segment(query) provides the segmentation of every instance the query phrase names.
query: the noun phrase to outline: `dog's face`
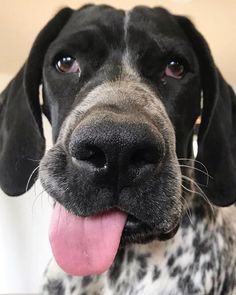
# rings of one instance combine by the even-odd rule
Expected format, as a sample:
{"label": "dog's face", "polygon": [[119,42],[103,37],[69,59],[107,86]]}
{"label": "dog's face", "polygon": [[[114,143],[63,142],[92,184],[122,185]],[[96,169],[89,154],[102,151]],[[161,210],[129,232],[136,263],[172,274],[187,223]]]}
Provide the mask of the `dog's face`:
{"label": "dog's face", "polygon": [[[174,18],[163,10],[154,10],[142,7],[138,7],[127,13],[110,8],[92,6],[74,14],[56,39],[50,46],[46,54],[43,70],[44,97],[53,128],[55,145],[44,157],[40,166],[40,178],[46,191],[61,204],[76,215],[89,216],[103,212],[113,208],[118,208],[129,215],[122,239],[134,242],[143,242],[153,238],[170,237],[175,232],[180,220],[182,210],[181,189],[181,175],[176,152],[176,129],[185,138],[189,138],[195,121],[200,109],[200,92],[199,69],[196,57],[181,29]],[[182,151],[179,146],[180,157]]]}
{"label": "dog's face", "polygon": [[[217,126],[217,115],[223,107],[230,112],[236,106],[233,95],[215,67],[208,48],[204,40],[187,19],[175,16],[160,8],[135,7],[130,13],[114,9],[110,7],[89,5],[77,11],[65,10],[49,23],[36,41],[23,74],[21,71],[7,93],[3,93],[3,98],[8,97],[20,84],[23,76],[26,81],[22,90],[22,102],[27,96],[31,105],[23,104],[24,117],[28,116],[28,122],[19,117],[18,126],[29,126],[33,131],[32,142],[27,136],[19,139],[20,144],[32,143],[22,161],[19,153],[15,157],[24,168],[25,173],[19,179],[26,177],[31,173],[34,163],[25,160],[31,157],[41,158],[44,150],[39,106],[33,96],[41,80],[43,86],[44,112],[52,124],[54,145],[42,158],[39,169],[39,176],[45,190],[61,205],[74,215],[85,217],[97,216],[113,210],[125,212],[128,216],[122,235],[122,242],[145,242],[155,239],[164,239],[171,238],[177,230],[183,213],[182,174],[178,159],[192,157],[192,140],[194,124],[198,116],[202,114],[202,125],[200,129],[198,159],[204,163],[218,182],[212,182],[209,187],[209,198],[219,205],[227,205],[235,200],[232,185],[228,186],[221,181],[222,171],[229,175],[228,180],[231,184],[235,182],[235,172],[231,171],[235,161],[231,147],[222,145],[223,125]],[[18,174],[15,170],[1,175],[2,187],[11,194],[18,194],[22,192],[20,180],[16,189],[12,189],[12,184],[6,176]],[[227,151],[228,155],[224,168],[208,155],[215,142],[219,148],[213,153],[217,157]],[[5,107],[6,113],[2,129],[6,127],[13,108]],[[11,155],[9,149],[4,149],[5,156],[0,163],[4,168]],[[202,88],[206,98],[201,111],[201,94]],[[232,128],[232,122],[226,121],[224,126]],[[12,137],[17,135],[12,126]],[[230,136],[233,147],[235,137]],[[225,92],[224,101],[220,97]],[[216,191],[217,197],[212,196]]]}

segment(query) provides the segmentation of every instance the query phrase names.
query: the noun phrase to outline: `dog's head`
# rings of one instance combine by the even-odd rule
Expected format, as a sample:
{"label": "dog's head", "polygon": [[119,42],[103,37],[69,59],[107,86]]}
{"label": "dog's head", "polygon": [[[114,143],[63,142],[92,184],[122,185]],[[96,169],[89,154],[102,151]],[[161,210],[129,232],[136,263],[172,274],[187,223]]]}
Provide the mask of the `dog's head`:
{"label": "dog's head", "polygon": [[[128,217],[122,235],[122,242],[145,242],[156,238],[163,239],[172,237],[176,231],[182,215],[183,207],[181,183],[182,175],[178,159],[192,158],[192,143],[195,121],[201,115],[201,124],[198,136],[198,151],[197,160],[207,167],[211,178],[208,186],[202,188],[209,199],[216,205],[225,206],[235,202],[236,195],[236,100],[232,90],[223,79],[215,65],[206,42],[188,19],[184,17],[172,15],[162,8],[137,7],[127,13],[107,6],[98,6],[88,5],[76,11],[67,8],[59,12],[40,33],[33,46],[27,61],[18,74],[2,94],[0,102],[0,145],[0,185],[8,195],[18,195],[24,193],[28,179],[40,160],[39,176],[45,189],[52,197],[72,214],[83,217],[117,214],[124,211]],[[43,111],[52,125],[54,145],[44,156],[44,137],[38,93],[40,83],[43,87]],[[196,174],[197,181],[203,183],[203,174]],[[35,177],[31,177],[28,187],[33,184]]]}

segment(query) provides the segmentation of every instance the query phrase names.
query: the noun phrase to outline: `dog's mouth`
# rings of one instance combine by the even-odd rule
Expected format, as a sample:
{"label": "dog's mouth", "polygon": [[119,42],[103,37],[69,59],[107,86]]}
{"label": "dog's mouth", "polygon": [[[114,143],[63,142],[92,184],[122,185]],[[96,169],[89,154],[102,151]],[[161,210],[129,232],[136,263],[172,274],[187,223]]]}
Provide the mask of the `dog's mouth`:
{"label": "dog's mouth", "polygon": [[167,240],[173,237],[176,233],[179,227],[179,222],[176,223],[172,228],[165,231],[161,232],[157,230],[155,224],[148,224],[144,222],[141,221],[134,216],[130,214],[127,217],[126,223],[122,234],[121,243],[121,247],[123,244],[130,243],[146,243],[155,239],[157,239],[163,241]]}
{"label": "dog's mouth", "polygon": [[119,247],[128,242],[138,242],[143,243],[158,237],[162,240],[169,238],[175,234],[179,226],[177,226],[165,233],[161,234],[155,231],[155,226],[147,224],[139,220],[135,217],[117,209],[113,209],[98,215],[86,217],[76,216],[68,211],[57,202],[53,212],[49,236],[52,249],[54,256],[57,262],[62,269],[69,274],[81,276],[101,273],[107,270],[113,262],[117,253]]}

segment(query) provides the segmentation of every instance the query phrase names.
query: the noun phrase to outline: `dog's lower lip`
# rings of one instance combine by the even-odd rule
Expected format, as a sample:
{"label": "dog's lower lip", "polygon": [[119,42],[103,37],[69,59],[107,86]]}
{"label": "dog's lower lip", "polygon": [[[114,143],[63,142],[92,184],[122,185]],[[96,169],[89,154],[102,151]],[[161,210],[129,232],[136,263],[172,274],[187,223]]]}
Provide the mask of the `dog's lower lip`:
{"label": "dog's lower lip", "polygon": [[167,240],[171,238],[175,235],[178,230],[179,226],[179,223],[177,223],[176,226],[175,226],[170,230],[169,231],[158,235],[158,239],[162,241],[163,241]]}
{"label": "dog's lower lip", "polygon": [[150,241],[154,239],[159,239],[157,240],[163,241],[167,240],[173,237],[176,233],[179,227],[179,223],[177,223],[174,227],[169,230],[164,232],[157,230],[157,229],[154,224],[148,224],[143,222],[135,217],[129,214],[124,228],[123,235],[123,240],[127,241],[127,237],[132,236],[132,241],[135,242],[141,242],[139,241],[145,242]]}
{"label": "dog's lower lip", "polygon": [[125,226],[129,228],[134,228],[138,226],[140,222],[139,221],[139,220],[134,217],[135,216],[129,215],[127,219],[126,225]]}
{"label": "dog's lower lip", "polygon": [[125,226],[124,231],[139,231],[141,227],[142,228],[147,228],[150,230],[151,228],[152,227],[138,219],[132,215],[128,215],[128,216]]}

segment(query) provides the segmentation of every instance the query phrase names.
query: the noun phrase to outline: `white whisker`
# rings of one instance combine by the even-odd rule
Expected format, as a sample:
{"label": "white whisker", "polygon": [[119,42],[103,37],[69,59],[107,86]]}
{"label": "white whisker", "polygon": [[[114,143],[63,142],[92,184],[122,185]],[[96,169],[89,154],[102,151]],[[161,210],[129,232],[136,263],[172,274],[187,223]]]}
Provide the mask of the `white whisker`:
{"label": "white whisker", "polygon": [[[44,188],[40,193],[36,195],[36,194],[35,192],[35,197],[34,201],[32,205],[32,213],[31,213],[33,217],[34,210],[34,206],[35,207],[37,200],[38,202],[39,196],[40,198],[45,191]],[[41,199],[41,209],[42,207],[42,197]]]}
{"label": "white whisker", "polygon": [[213,177],[212,177],[206,172],[200,169],[193,166],[186,165],[182,164],[179,164],[179,167],[187,168],[191,169],[195,171],[198,171],[205,175],[206,175],[206,184],[200,184],[206,187],[208,186],[209,182],[209,178],[213,179]]}
{"label": "white whisker", "polygon": [[214,208],[206,195],[197,183],[192,179],[186,176],[182,175],[182,178],[185,180],[187,180],[193,183],[194,185],[199,191],[194,191],[190,189],[189,189],[182,184],[183,188],[189,192],[194,193],[196,195],[198,195],[202,197],[207,203],[210,207],[213,214],[214,215],[215,215]]}
{"label": "white whisker", "polygon": [[178,158],[179,161],[189,161],[197,163],[201,165],[205,170],[207,174],[207,175],[211,176],[210,175],[206,166],[201,162],[195,159],[187,158]]}
{"label": "white whisker", "polygon": [[194,226],[193,222],[191,218],[192,218],[192,214],[191,209],[188,204],[188,203],[184,197],[183,196],[179,196],[181,197],[181,200],[183,200],[185,204],[186,208],[186,213],[189,219],[192,226]]}
{"label": "white whisker", "polygon": [[27,192],[28,191],[30,182],[35,172],[39,169],[39,164],[32,172],[29,177],[26,185],[25,192]]}

